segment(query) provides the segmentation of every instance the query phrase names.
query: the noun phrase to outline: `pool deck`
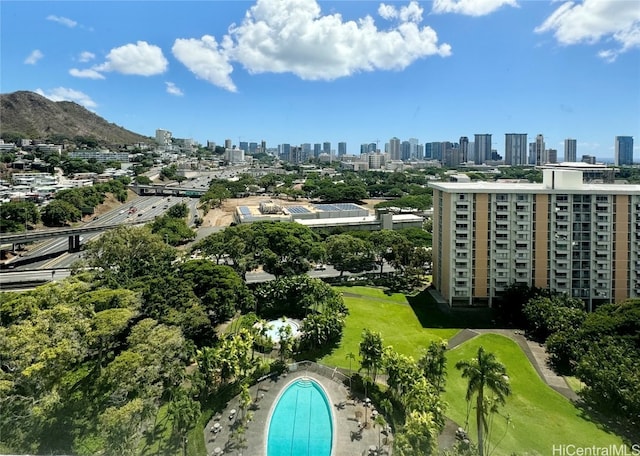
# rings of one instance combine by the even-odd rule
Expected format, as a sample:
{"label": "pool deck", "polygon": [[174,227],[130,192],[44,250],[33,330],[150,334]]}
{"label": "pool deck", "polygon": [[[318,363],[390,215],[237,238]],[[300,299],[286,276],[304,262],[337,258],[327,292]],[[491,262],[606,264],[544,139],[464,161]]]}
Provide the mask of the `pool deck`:
{"label": "pool deck", "polygon": [[[332,456],[371,456],[370,448],[378,446],[380,436],[382,451],[374,454],[387,455],[390,451],[390,444],[385,445],[386,440],[392,437],[380,433],[380,426],[374,427],[370,417],[372,409],[363,405],[362,401],[350,399],[348,389],[343,384],[311,371],[300,370],[276,377],[268,378],[250,388],[252,397],[257,400],[250,409],[253,417],[247,426],[245,436],[246,440],[244,448],[234,448],[229,439],[235,422],[241,419],[238,397],[233,398],[221,415],[216,415],[207,425],[204,431],[204,436],[208,455],[227,455],[266,456],[268,422],[272,408],[283,389],[294,380],[301,377],[313,378],[322,386],[331,404],[334,421],[334,443]],[[360,430],[356,415],[361,416],[360,420],[364,422],[365,410],[368,418],[368,426]],[[231,419],[230,414],[234,408],[237,412]],[[218,432],[213,432],[214,426],[219,428]],[[215,453],[216,449],[220,449],[224,453]]]}

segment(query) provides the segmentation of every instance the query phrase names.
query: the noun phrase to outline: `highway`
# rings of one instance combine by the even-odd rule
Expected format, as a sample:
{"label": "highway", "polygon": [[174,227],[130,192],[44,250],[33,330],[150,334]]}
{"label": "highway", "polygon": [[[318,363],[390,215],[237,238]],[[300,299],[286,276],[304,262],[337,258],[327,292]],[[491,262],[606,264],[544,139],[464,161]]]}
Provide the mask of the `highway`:
{"label": "highway", "polygon": [[[18,289],[23,290],[31,288],[53,280],[60,280],[70,276],[72,272],[67,268],[58,268],[56,269],[42,269],[26,271],[19,271],[5,272],[0,275],[0,289],[4,291],[12,291]],[[264,282],[275,279],[275,276],[262,271],[248,272],[246,278],[247,283],[257,283]],[[309,276],[318,278],[335,277],[339,275],[338,271],[328,264],[324,270],[312,270],[308,272]],[[391,267],[386,267],[384,271],[389,272],[393,270]],[[345,276],[350,276],[351,274],[345,271]]]}
{"label": "highway", "polygon": [[[143,224],[152,221],[155,217],[163,215],[172,205],[182,203],[184,199],[175,197],[154,197],[138,197],[122,206],[100,216],[94,217],[91,221],[84,223],[81,227],[97,227],[121,224]],[[82,252],[68,253],[68,236],[63,236],[35,243],[26,251],[19,252],[20,256],[8,264],[14,266],[12,270],[19,271],[40,269],[67,268],[80,257]],[[198,199],[188,199],[184,201],[191,211],[190,220],[194,220],[197,209]],[[100,233],[88,233],[81,236],[81,245],[100,235]],[[129,214],[129,208],[136,208],[135,213]],[[0,274],[6,273],[4,268]]]}

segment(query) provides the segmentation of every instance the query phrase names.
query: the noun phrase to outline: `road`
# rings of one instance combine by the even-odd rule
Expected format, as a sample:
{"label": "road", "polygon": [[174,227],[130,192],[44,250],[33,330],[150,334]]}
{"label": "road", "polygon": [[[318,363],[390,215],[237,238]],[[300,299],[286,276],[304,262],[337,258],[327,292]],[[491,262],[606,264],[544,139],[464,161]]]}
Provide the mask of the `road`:
{"label": "road", "polygon": [[[5,272],[0,275],[0,289],[4,289],[4,291],[13,291],[17,285],[20,290],[32,288],[42,283],[54,280],[61,280],[71,275],[70,269],[66,268],[58,268],[56,269],[42,269],[26,271],[19,271]],[[247,283],[259,283],[269,281],[275,279],[275,276],[262,271],[255,271],[247,273],[246,278]],[[339,271],[335,270],[332,266],[327,265],[325,270],[312,270],[308,272],[309,276],[317,278],[335,277],[340,275]],[[393,271],[392,267],[386,266],[384,271],[389,272]],[[344,276],[354,275],[345,271]]]}
{"label": "road", "polygon": [[[150,196],[152,197],[139,197],[116,209],[96,217],[82,226],[95,227],[124,223],[138,223],[142,224],[150,222],[156,217],[164,214],[171,206],[183,202],[188,205],[191,212],[191,220],[197,212],[193,205],[197,205],[197,200],[188,200],[184,201],[180,198],[172,197],[173,198]],[[81,252],[68,253],[68,238],[64,236],[35,244],[28,251],[20,252],[20,257],[14,260],[15,270],[31,270],[36,269],[67,268],[80,257]],[[92,233],[81,236],[81,243],[83,244],[97,237],[101,233]],[[135,213],[129,214],[130,207],[136,209]]]}

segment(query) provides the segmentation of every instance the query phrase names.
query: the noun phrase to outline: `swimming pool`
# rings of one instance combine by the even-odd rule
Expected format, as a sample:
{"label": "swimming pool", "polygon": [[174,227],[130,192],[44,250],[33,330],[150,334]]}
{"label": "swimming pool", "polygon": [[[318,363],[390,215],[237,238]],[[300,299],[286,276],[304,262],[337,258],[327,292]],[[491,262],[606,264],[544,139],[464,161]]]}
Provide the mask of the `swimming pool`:
{"label": "swimming pool", "polygon": [[294,321],[290,319],[279,319],[277,320],[273,320],[268,322],[268,326],[269,328],[266,332],[266,336],[270,338],[272,342],[278,343],[280,340],[280,336],[279,331],[281,327],[288,326],[291,328],[291,333],[292,337],[297,337],[299,332],[299,325]]}
{"label": "swimming pool", "polygon": [[296,380],[289,385],[280,396],[271,415],[268,432],[267,449],[267,456],[331,456],[333,436],[333,424],[332,413],[328,398],[322,388],[316,381],[306,378]]}

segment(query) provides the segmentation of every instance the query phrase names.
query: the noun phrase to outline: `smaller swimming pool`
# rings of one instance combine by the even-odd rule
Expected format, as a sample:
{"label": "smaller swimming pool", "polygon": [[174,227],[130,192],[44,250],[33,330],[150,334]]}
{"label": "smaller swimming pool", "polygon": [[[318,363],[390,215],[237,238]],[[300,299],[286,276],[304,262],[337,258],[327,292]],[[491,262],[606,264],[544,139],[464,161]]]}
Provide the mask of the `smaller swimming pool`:
{"label": "smaller swimming pool", "polygon": [[273,410],[269,424],[267,446],[267,456],[330,456],[333,442],[333,421],[331,408],[327,397],[323,389],[316,381],[306,378],[300,378],[291,383],[280,396]]}
{"label": "smaller swimming pool", "polygon": [[291,327],[291,332],[293,337],[297,337],[299,333],[299,325],[294,321],[288,318],[284,320],[282,319],[273,320],[268,322],[269,329],[267,330],[266,335],[275,343],[279,342],[280,338],[279,331],[281,327],[287,326]]}

